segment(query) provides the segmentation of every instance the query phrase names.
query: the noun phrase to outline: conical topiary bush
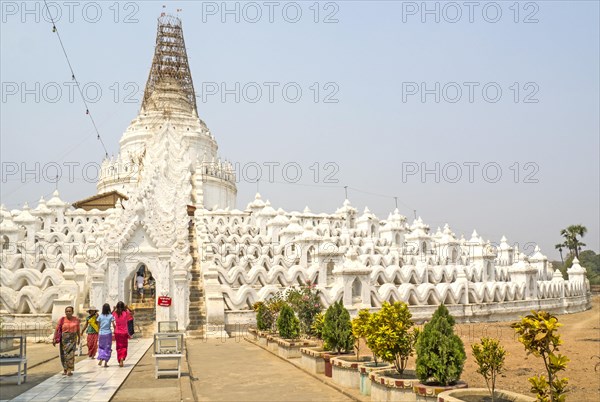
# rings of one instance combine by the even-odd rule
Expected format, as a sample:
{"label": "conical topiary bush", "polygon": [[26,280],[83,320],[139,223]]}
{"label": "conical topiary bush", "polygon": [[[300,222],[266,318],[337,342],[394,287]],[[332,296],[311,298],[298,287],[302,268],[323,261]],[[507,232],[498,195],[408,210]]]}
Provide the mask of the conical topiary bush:
{"label": "conical topiary bush", "polygon": [[448,309],[442,304],[438,308],[434,314],[430,322],[425,325],[417,340],[416,347],[416,372],[417,376],[422,383],[433,382],[444,386],[453,384],[459,380],[463,369],[466,356],[463,343],[459,336],[454,333],[453,327],[455,323],[454,319],[449,313]]}
{"label": "conical topiary bush", "polygon": [[289,305],[285,304],[282,308],[277,321],[277,326],[279,334],[282,338],[287,339],[295,339],[299,337],[300,333],[300,323],[293,310]]}
{"label": "conical topiary bush", "polygon": [[322,335],[324,342],[325,349],[336,351],[337,355],[343,351],[347,352],[353,349],[354,342],[349,312],[345,308],[340,300],[329,307],[325,314]]}

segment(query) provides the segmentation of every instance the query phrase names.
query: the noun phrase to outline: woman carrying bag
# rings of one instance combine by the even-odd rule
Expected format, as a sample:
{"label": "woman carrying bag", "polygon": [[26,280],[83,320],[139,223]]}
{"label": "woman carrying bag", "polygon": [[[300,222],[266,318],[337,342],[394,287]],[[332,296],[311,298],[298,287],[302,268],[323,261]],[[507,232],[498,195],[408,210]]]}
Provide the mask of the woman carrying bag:
{"label": "woman carrying bag", "polygon": [[80,320],[74,316],[74,309],[71,305],[65,308],[65,316],[60,319],[57,325],[54,335],[52,345],[60,344],[60,357],[63,368],[63,375],[72,376],[72,372],[74,371],[75,357],[75,352],[80,341]]}
{"label": "woman carrying bag", "polygon": [[112,314],[115,322],[115,337],[117,353],[117,357],[120,367],[122,367],[127,356],[128,344],[128,340],[130,337],[128,322],[133,319],[133,312],[128,309],[122,301],[119,301],[116,306]]}

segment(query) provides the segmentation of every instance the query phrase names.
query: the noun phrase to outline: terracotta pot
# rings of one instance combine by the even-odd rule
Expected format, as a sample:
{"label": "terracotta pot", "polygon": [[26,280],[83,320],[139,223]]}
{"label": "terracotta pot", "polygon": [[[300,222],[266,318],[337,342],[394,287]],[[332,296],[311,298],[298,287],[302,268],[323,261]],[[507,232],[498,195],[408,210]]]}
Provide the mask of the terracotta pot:
{"label": "terracotta pot", "polygon": [[324,372],[326,376],[331,378],[332,376],[332,364],[330,360],[334,355],[324,354],[323,357],[325,364],[325,368]]}

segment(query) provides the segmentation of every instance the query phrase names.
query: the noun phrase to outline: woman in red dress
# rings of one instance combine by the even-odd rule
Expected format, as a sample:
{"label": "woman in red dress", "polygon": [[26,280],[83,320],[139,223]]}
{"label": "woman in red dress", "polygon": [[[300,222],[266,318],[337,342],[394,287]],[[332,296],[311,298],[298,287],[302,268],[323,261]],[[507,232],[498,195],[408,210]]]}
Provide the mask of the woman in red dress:
{"label": "woman in red dress", "polygon": [[114,334],[116,343],[117,357],[120,367],[123,367],[123,363],[127,355],[129,334],[128,329],[128,321],[133,318],[133,312],[121,301],[119,301],[116,306],[112,314],[115,320],[115,329]]}

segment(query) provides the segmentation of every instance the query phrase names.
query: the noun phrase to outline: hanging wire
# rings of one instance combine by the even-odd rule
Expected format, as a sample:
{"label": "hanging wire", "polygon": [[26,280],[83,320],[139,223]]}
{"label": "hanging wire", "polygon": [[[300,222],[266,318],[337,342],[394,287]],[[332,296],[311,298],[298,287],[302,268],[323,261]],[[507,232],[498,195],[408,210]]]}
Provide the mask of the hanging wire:
{"label": "hanging wire", "polygon": [[69,58],[60,35],[53,17],[50,11],[46,0],[44,0],[44,3],[52,24],[52,32],[56,34],[59,41],[71,73],[71,79],[75,82],[86,110],[86,115],[88,115],[94,128],[97,138],[100,142],[102,146],[105,153],[105,157],[108,158],[108,152],[103,140],[102,139],[94,119],[91,113],[88,105],[79,82],[76,78],[72,64]]}
{"label": "hanging wire", "polygon": [[[73,145],[69,148],[67,148],[63,154],[57,158],[57,162],[61,162],[71,153],[88,141],[90,141],[88,137],[82,139],[79,143]],[[9,191],[2,196],[8,197],[24,187],[32,181],[36,179],[36,175],[32,177],[25,180],[18,186]],[[113,117],[116,111],[106,119],[108,120]],[[81,180],[76,178],[73,180]],[[6,180],[9,181],[11,180]]]}
{"label": "hanging wire", "polygon": [[[392,199],[397,203],[399,203],[411,210],[415,210],[408,205],[400,200],[399,197],[382,194],[375,193],[348,186],[336,185],[311,184],[286,182],[274,180],[263,179],[259,179],[255,182],[260,182],[274,184],[284,184],[298,186],[306,187],[329,188],[343,189],[347,190],[348,189],[361,193],[369,195]],[[347,197],[347,191],[346,193],[346,199]]]}
{"label": "hanging wire", "polygon": [[354,191],[365,194],[373,196],[376,196],[384,198],[392,199],[396,202],[398,202],[407,208],[411,210],[413,210],[413,208],[408,205],[400,200],[397,196],[393,196],[389,195],[381,194],[370,192],[349,186],[348,188]]}

